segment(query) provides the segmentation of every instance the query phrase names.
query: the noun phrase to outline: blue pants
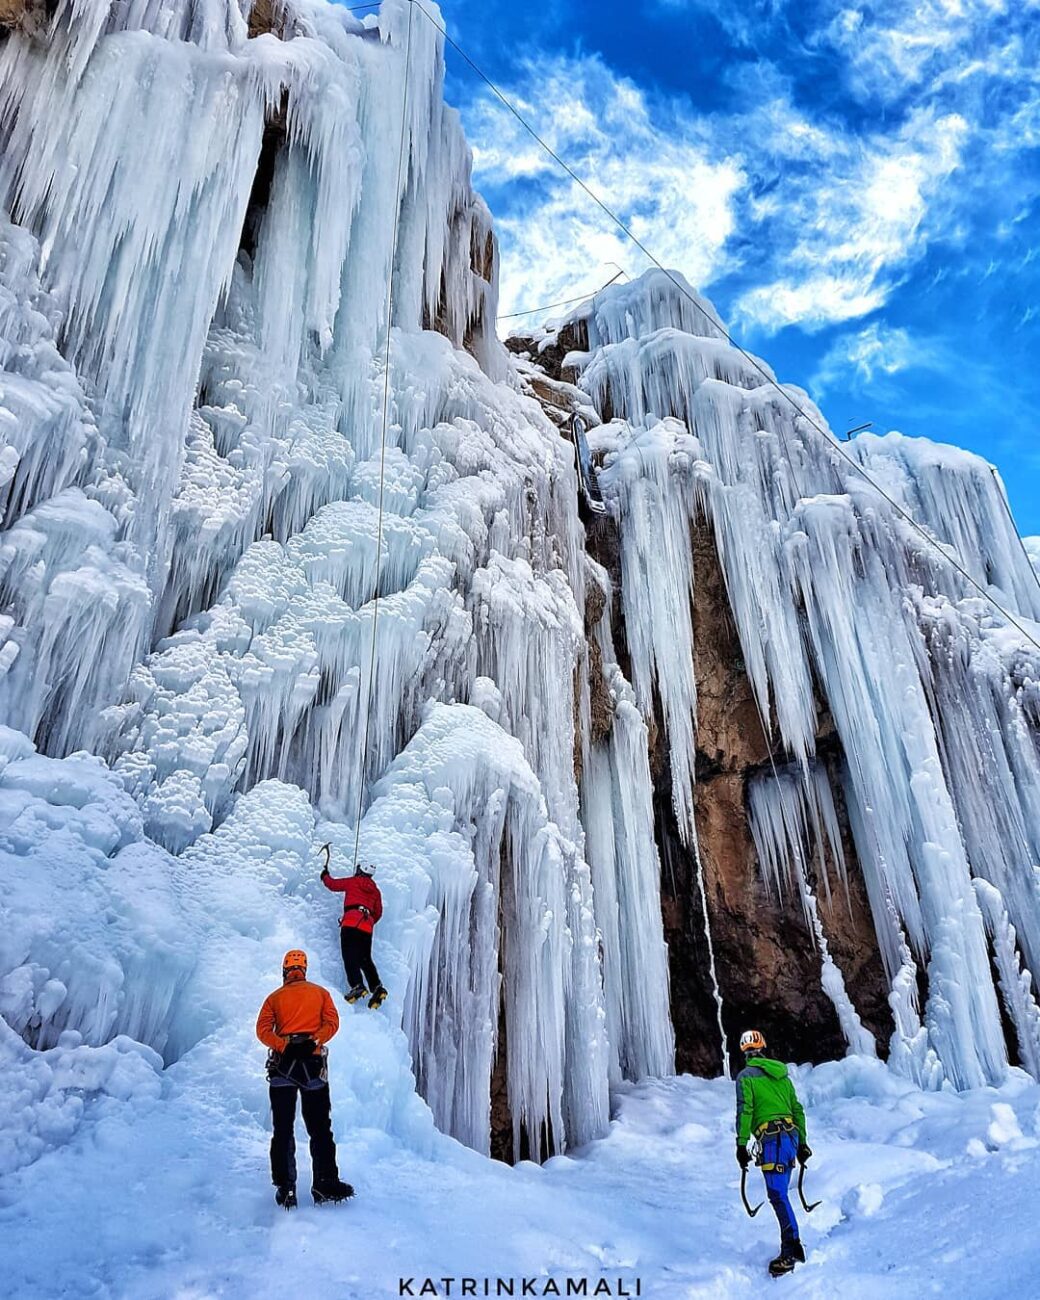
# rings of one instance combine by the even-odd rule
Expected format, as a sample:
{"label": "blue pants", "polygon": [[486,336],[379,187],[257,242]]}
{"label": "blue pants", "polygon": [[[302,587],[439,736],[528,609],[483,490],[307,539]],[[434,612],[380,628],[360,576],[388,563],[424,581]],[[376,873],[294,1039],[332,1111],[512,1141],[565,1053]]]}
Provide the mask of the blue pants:
{"label": "blue pants", "polygon": [[789,1197],[789,1185],[791,1176],[794,1171],[798,1147],[798,1134],[784,1132],[779,1135],[762,1137],[758,1164],[762,1166],[768,1199],[779,1223],[781,1235],[781,1252],[799,1240],[799,1229]]}

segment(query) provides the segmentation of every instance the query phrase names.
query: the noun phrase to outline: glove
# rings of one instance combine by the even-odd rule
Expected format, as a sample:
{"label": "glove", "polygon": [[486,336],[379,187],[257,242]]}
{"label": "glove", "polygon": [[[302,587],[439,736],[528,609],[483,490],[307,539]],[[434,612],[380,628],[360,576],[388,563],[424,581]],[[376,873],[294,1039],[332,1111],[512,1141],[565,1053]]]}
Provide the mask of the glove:
{"label": "glove", "polygon": [[797,1158],[802,1165],[806,1164],[813,1154],[812,1150],[807,1143],[803,1142],[798,1145]]}
{"label": "glove", "polygon": [[750,1155],[746,1145],[738,1143],[736,1147],[736,1159],[742,1170],[746,1170],[750,1162]]}

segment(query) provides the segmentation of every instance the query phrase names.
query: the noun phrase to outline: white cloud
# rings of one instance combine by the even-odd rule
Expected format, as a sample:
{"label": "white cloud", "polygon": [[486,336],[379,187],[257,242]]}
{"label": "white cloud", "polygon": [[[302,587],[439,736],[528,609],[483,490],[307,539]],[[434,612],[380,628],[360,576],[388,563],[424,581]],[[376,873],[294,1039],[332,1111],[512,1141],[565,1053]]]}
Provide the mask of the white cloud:
{"label": "white cloud", "polygon": [[[702,124],[668,106],[653,108],[642,90],[629,80],[613,76],[598,60],[551,58],[531,63],[519,92],[509,95],[545,139],[665,264],[679,266],[694,281],[708,283],[726,262],[725,246],[735,227],[735,198],[746,182],[740,158],[719,156]],[[521,182],[506,209],[495,214],[503,251],[502,314],[509,313],[597,288],[614,274],[615,261],[636,275],[650,263],[596,204],[554,163],[497,101],[484,98],[467,111],[467,132],[474,142],[475,179],[484,188]]]}
{"label": "white cloud", "polygon": [[810,329],[865,315],[885,304],[891,290],[935,234],[943,212],[932,205],[958,164],[969,125],[956,113],[937,118],[922,111],[914,115],[894,138],[828,138],[818,166],[805,169],[796,183],[758,212],[762,222],[771,226],[772,243],[784,273],[745,292],[737,301],[737,315],[770,331],[794,323]]}
{"label": "white cloud", "polygon": [[[1012,24],[1008,5],[1002,0],[885,0],[881,6],[850,4],[839,9],[820,39],[843,53],[848,81],[865,98],[897,99],[910,94],[934,90],[939,82],[950,75],[968,76],[981,69],[994,71],[993,60],[997,54],[995,42]],[[993,45],[987,56],[979,60],[977,52],[980,45]],[[1018,0],[1010,1],[1017,8]]]}
{"label": "white cloud", "polygon": [[873,383],[878,376],[889,377],[911,368],[931,365],[932,359],[931,348],[913,341],[905,329],[887,327],[877,321],[860,331],[838,338],[826,352],[809,384],[811,390],[818,398],[839,386],[860,388]]}
{"label": "white cloud", "polygon": [[[1039,24],[1022,18],[1021,0],[1005,11],[1004,0],[887,0],[878,4],[824,0],[815,58],[826,55],[836,94],[815,95],[795,86],[780,47],[762,46],[759,59],[734,63],[727,74],[737,108],[709,113],[618,76],[597,57],[533,55],[506,93],[550,143],[667,266],[674,266],[703,289],[732,273],[746,286],[732,291],[734,323],[770,332],[793,324],[809,331],[878,311],[937,242],[955,248],[963,265],[970,261],[969,233],[982,212],[1001,222],[1000,203],[1028,173],[1018,159],[1040,136]],[[637,274],[649,263],[494,98],[477,98],[466,110],[467,132],[476,146],[476,180],[491,197],[503,246],[503,314],[595,289],[614,274],[614,262]],[[784,4],[770,3],[755,11],[771,31],[791,35]],[[708,10],[722,21],[733,9],[718,0],[657,0],[659,5]]]}

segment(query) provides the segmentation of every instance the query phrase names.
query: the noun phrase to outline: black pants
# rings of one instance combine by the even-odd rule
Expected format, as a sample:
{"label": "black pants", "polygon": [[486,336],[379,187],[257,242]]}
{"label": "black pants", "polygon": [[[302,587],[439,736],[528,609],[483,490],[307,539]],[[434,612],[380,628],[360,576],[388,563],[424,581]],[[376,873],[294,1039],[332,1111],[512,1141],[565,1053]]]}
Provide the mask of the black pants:
{"label": "black pants", "polygon": [[372,957],[372,934],[355,928],[341,927],[341,951],[349,989],[364,983],[371,992],[382,984]]}
{"label": "black pants", "polygon": [[297,1101],[299,1095],[303,1118],[309,1137],[313,1186],[338,1180],[336,1150],[331,1123],[331,1101],[328,1084],[312,1089],[302,1089],[292,1085],[270,1086],[269,1091],[272,1111],[273,1133],[270,1149],[272,1180],[275,1185],[295,1184],[297,1174],[295,1154],[295,1124]]}

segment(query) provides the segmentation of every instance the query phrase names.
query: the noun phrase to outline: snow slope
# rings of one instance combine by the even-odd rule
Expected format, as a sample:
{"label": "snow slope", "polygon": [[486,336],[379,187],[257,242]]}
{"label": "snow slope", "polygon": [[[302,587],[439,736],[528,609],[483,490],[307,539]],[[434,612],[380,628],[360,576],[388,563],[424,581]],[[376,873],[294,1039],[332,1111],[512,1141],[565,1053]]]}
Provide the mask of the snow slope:
{"label": "snow slope", "polygon": [[[20,1296],[167,1297],[280,1297],[287,1289],[356,1300],[399,1294],[399,1279],[488,1277],[587,1279],[635,1282],[652,1298],[739,1297],[766,1283],[765,1264],[775,1251],[776,1228],[767,1207],[751,1222],[740,1205],[732,1135],[732,1084],[681,1077],[624,1086],[609,1135],[568,1156],[509,1169],[481,1158],[431,1129],[412,1143],[390,1137],[377,1123],[381,1097],[359,1108],[351,1096],[351,1076],[374,1069],[392,1031],[378,1015],[359,1010],[348,1017],[332,1053],[341,1167],[359,1194],[349,1206],[287,1214],[275,1208],[266,1179],[266,1116],[258,1050],[233,1032],[213,1038],[168,1072],[163,1084],[139,1078],[125,1101],[97,1101],[94,1125],[8,1182],[1,1211],[7,1294]],[[1018,1072],[1003,1087],[964,1094],[919,1092],[874,1060],[853,1058],[797,1072],[815,1154],[807,1179],[809,1195],[825,1199],[803,1229],[810,1261],[782,1284],[786,1295],[822,1298],[840,1294],[869,1300],[934,1294],[976,1300],[1032,1296],[1040,1252],[1032,1225],[1040,1120],[1040,1088]],[[752,1201],[761,1200],[758,1174],[748,1180]]]}

